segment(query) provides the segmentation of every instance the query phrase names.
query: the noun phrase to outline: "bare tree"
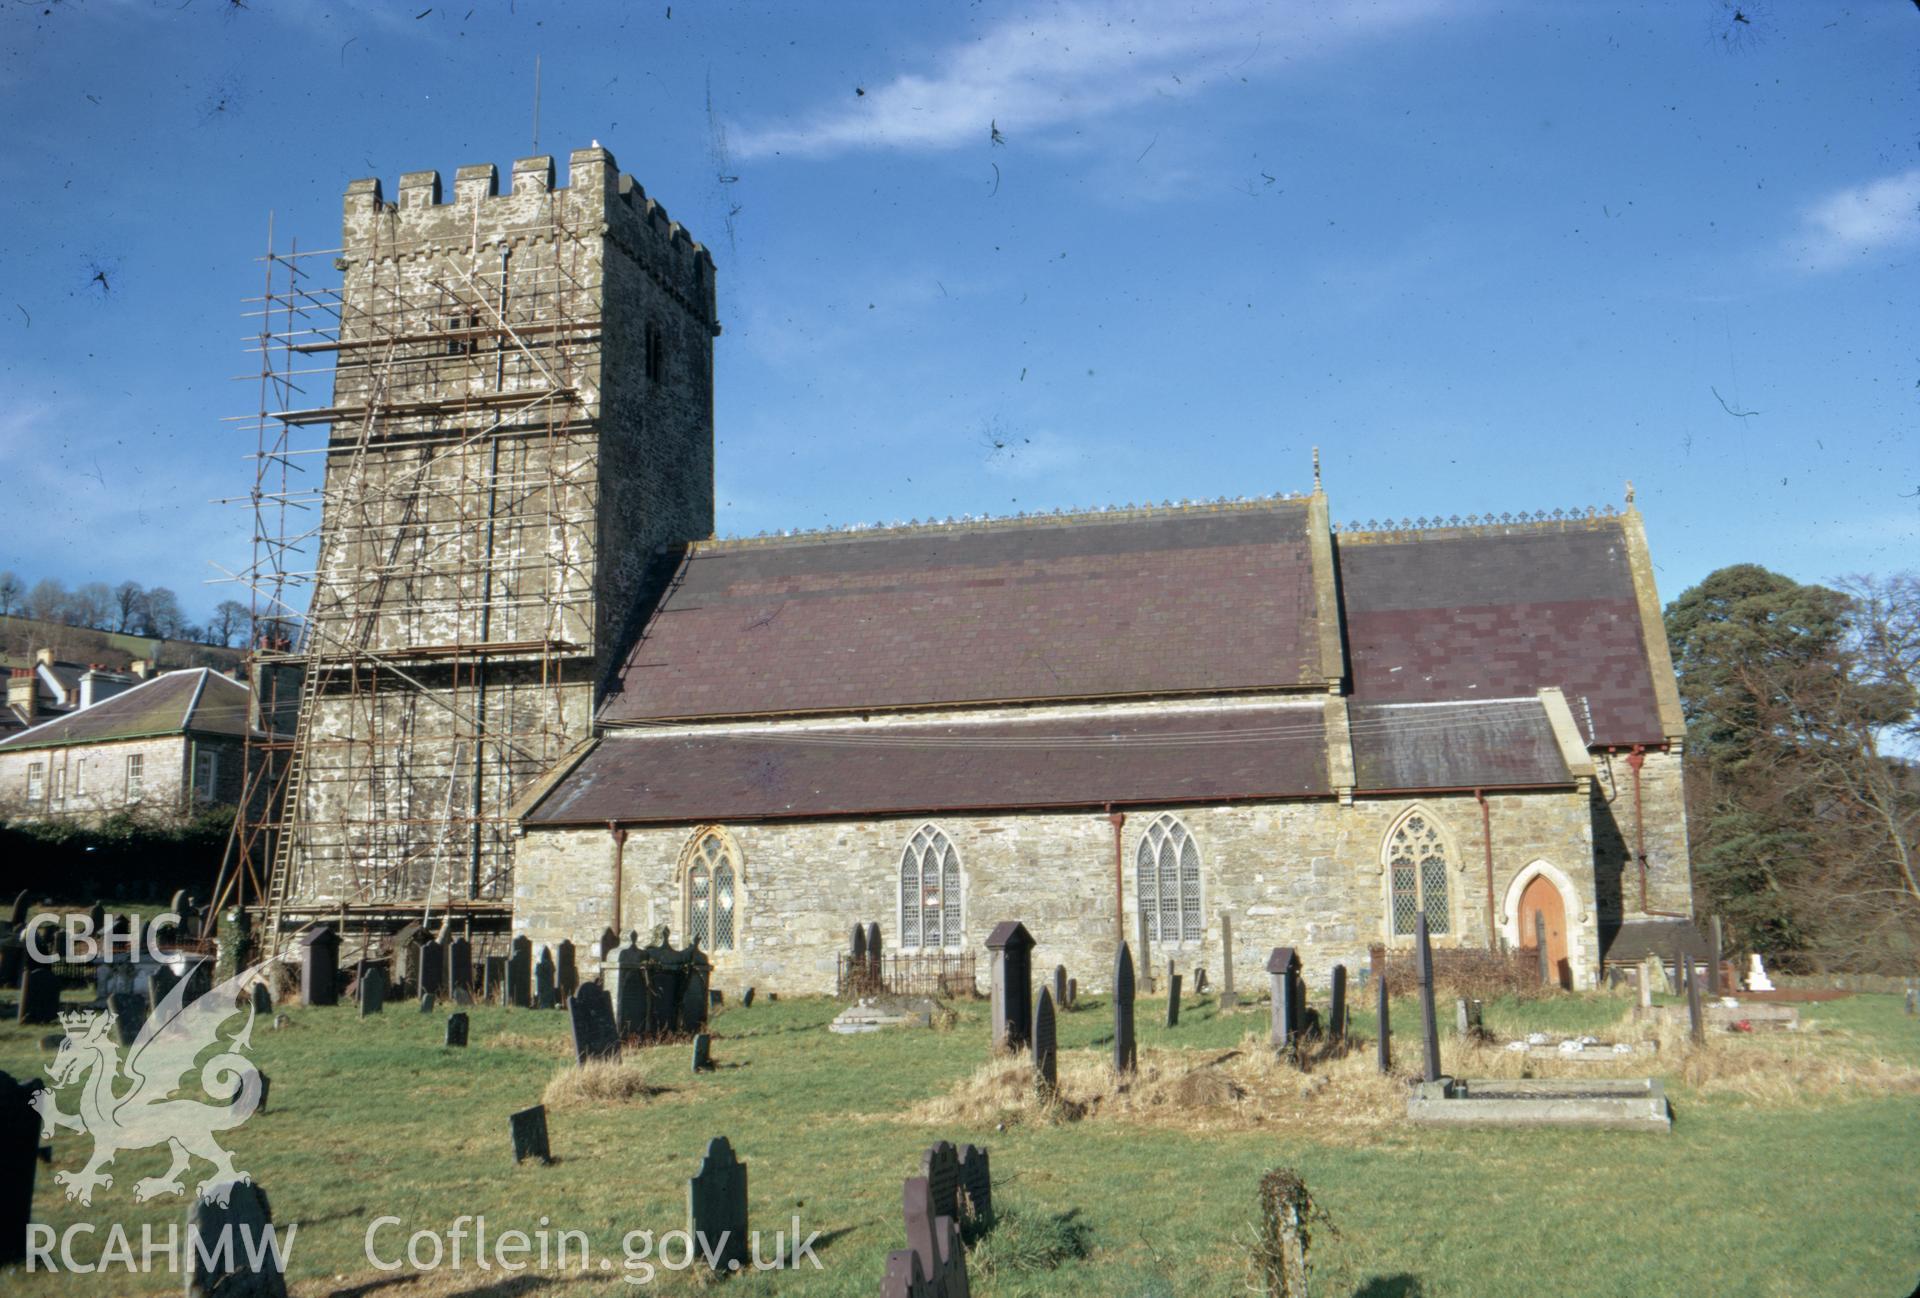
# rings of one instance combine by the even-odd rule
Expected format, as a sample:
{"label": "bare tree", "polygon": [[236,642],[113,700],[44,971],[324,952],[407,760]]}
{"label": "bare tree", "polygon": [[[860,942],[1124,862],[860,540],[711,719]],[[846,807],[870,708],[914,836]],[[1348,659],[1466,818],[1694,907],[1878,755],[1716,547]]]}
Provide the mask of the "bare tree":
{"label": "bare tree", "polygon": [[212,618],[206,628],[209,641],[225,646],[232,645],[236,636],[244,634],[250,621],[251,613],[247,606],[235,600],[225,600],[216,606]]}
{"label": "bare tree", "polygon": [[144,588],[138,582],[124,581],[113,590],[114,605],[117,617],[115,630],[125,633],[134,631],[143,615],[145,596]]}
{"label": "bare tree", "polygon": [[111,625],[114,601],[111,588],[105,582],[89,582],[80,586],[73,592],[69,602],[69,616],[73,625],[106,630]]}
{"label": "bare tree", "polygon": [[46,578],[36,583],[27,594],[24,605],[27,615],[41,621],[63,621],[68,610],[69,595],[64,583],[55,578]]}
{"label": "bare tree", "polygon": [[153,587],[146,592],[143,625],[143,634],[168,639],[179,639],[187,623],[176,594],[166,587]]}
{"label": "bare tree", "polygon": [[24,597],[24,586],[18,576],[10,570],[0,571],[0,615],[9,615],[17,611]]}

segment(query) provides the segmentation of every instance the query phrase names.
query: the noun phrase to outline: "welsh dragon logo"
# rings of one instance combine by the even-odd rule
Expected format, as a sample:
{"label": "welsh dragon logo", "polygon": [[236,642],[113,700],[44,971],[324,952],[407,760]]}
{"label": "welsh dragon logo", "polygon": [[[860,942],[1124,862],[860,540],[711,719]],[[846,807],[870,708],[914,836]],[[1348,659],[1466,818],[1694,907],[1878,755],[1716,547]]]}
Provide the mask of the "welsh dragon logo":
{"label": "welsh dragon logo", "polygon": [[[86,1011],[62,1014],[66,1035],[47,1071],[53,1083],[33,1096],[46,1138],[62,1127],[94,1137],[94,1153],[82,1171],[55,1173],[68,1198],[90,1205],[94,1188],[111,1188],[113,1177],[102,1169],[121,1151],[169,1145],[173,1162],[164,1175],[140,1179],[134,1186],[136,1202],[185,1191],[181,1177],[196,1156],[213,1165],[213,1174],[195,1187],[197,1195],[226,1206],[233,1182],[251,1180],[214,1137],[244,1123],[258,1107],[262,1087],[260,1071],[247,1059],[254,1017],[249,1000],[245,1027],[230,1038],[220,1038],[219,1029],[238,1012],[235,998],[264,965],[251,968],[190,1002],[185,999],[191,976],[179,980],[150,1016],[122,1057],[110,1014]],[[198,1068],[199,1087],[217,1103],[174,1093],[186,1087],[200,1057],[216,1043],[223,1048]],[[68,1114],[56,1107],[55,1092],[76,1084],[81,1087],[78,1112]]]}

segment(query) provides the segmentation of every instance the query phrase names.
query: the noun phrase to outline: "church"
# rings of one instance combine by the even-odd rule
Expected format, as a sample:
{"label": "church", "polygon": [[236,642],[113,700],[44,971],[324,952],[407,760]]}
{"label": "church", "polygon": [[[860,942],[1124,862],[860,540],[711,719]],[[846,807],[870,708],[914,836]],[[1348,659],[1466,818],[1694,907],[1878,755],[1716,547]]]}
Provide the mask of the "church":
{"label": "church", "polygon": [[714,534],[713,338],[721,332],[713,258],[597,144],[571,154],[566,185],[547,156],[518,160],[507,193],[493,165],[402,175],[395,203],[372,178],[345,194],[337,315],[289,351],[336,356],[331,401],[263,416],[275,429],[325,428],[326,488],[310,607],[296,640],[279,635],[253,655],[263,712],[299,695],[269,821],[242,826],[236,879],[262,878],[255,910],[277,943],[322,920],[381,935],[407,922],[460,920],[478,935],[586,948],[610,928],[700,943],[722,983],[792,993],[834,991],[854,927],[872,926],[890,957],[961,967],[1002,921],[1021,920],[1039,942],[1032,958],[1102,988],[1123,937],[1148,967],[1222,968],[1224,924],[1239,981],[1255,986],[1270,947],[1295,947],[1311,982],[1411,940],[1419,916],[1442,947],[1532,947],[1539,925],[1564,985],[1594,986],[1613,933],[1691,912],[1679,706],[1641,514],[1626,508],[1337,525],[1315,463],[1310,490],[1265,496],[723,539]]}

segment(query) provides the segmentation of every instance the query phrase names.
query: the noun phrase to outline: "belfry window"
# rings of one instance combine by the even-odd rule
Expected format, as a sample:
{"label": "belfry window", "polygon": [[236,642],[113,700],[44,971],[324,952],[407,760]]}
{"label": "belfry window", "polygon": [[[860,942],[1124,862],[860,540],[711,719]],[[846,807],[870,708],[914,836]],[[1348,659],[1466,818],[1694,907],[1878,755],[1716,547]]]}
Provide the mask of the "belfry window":
{"label": "belfry window", "polygon": [[1201,892],[1201,865],[1199,852],[1187,827],[1173,815],[1162,815],[1152,822],[1138,844],[1136,859],[1136,885],[1139,908],[1147,921],[1149,936],[1165,944],[1200,941],[1204,931]]}
{"label": "belfry window", "polygon": [[1387,865],[1390,873],[1392,931],[1397,937],[1414,934],[1418,914],[1426,913],[1429,933],[1437,935],[1449,933],[1448,878],[1448,850],[1435,820],[1423,813],[1417,812],[1406,817],[1389,837]]}
{"label": "belfry window", "polygon": [[903,852],[900,870],[900,922],[902,950],[957,948],[963,944],[963,929],[961,868],[956,849],[944,833],[928,824],[916,832]]}

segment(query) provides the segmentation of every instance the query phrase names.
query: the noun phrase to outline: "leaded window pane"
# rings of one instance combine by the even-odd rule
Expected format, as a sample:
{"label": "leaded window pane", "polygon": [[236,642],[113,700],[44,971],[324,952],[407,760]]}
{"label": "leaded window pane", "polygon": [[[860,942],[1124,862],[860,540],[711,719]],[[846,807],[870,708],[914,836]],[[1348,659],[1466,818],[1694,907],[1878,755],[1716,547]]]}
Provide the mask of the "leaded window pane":
{"label": "leaded window pane", "polygon": [[1157,845],[1151,827],[1139,843],[1136,859],[1136,885],[1137,903],[1152,936],[1158,937]]}
{"label": "leaded window pane", "polygon": [[735,897],[734,876],[731,865],[723,862],[714,869],[713,950],[732,950],[734,946]]}
{"label": "leaded window pane", "polygon": [[1447,892],[1447,866],[1443,857],[1431,854],[1421,861],[1421,880],[1423,908],[1427,917],[1429,933],[1446,934],[1449,927],[1449,912]]}
{"label": "leaded window pane", "polygon": [[690,868],[688,878],[689,905],[688,912],[688,936],[690,944],[708,945],[710,934],[710,901],[711,877],[708,868],[703,864],[697,863]]}
{"label": "leaded window pane", "polygon": [[1395,862],[1392,867],[1392,888],[1393,930],[1396,935],[1411,935],[1415,929],[1415,917],[1419,910],[1415,872],[1411,863]]}
{"label": "leaded window pane", "polygon": [[924,827],[913,836],[903,853],[901,865],[901,924],[903,948],[956,947],[963,943],[962,882],[957,851],[943,833],[930,827]]}
{"label": "leaded window pane", "polygon": [[1139,908],[1151,939],[1173,943],[1201,940],[1204,930],[1198,848],[1185,826],[1171,815],[1163,815],[1150,824],[1142,837],[1136,853],[1136,888]]}
{"label": "leaded window pane", "polygon": [[1181,888],[1181,937],[1187,941],[1199,941],[1203,934],[1200,888],[1200,865],[1197,847],[1188,836],[1181,844],[1180,868]]}
{"label": "leaded window pane", "polygon": [[903,857],[901,868],[901,905],[902,947],[915,949],[921,945],[920,902],[920,889],[917,851],[915,846],[910,845]]}
{"label": "leaded window pane", "polygon": [[942,877],[942,893],[945,900],[943,911],[943,944],[949,948],[961,946],[961,888],[958,857],[952,846],[948,843],[943,854]]}
{"label": "leaded window pane", "polygon": [[1411,935],[1415,930],[1415,916],[1425,913],[1430,934],[1446,934],[1450,927],[1446,849],[1437,824],[1422,815],[1412,815],[1395,831],[1389,844],[1389,864],[1392,875],[1392,924],[1395,935]]}

